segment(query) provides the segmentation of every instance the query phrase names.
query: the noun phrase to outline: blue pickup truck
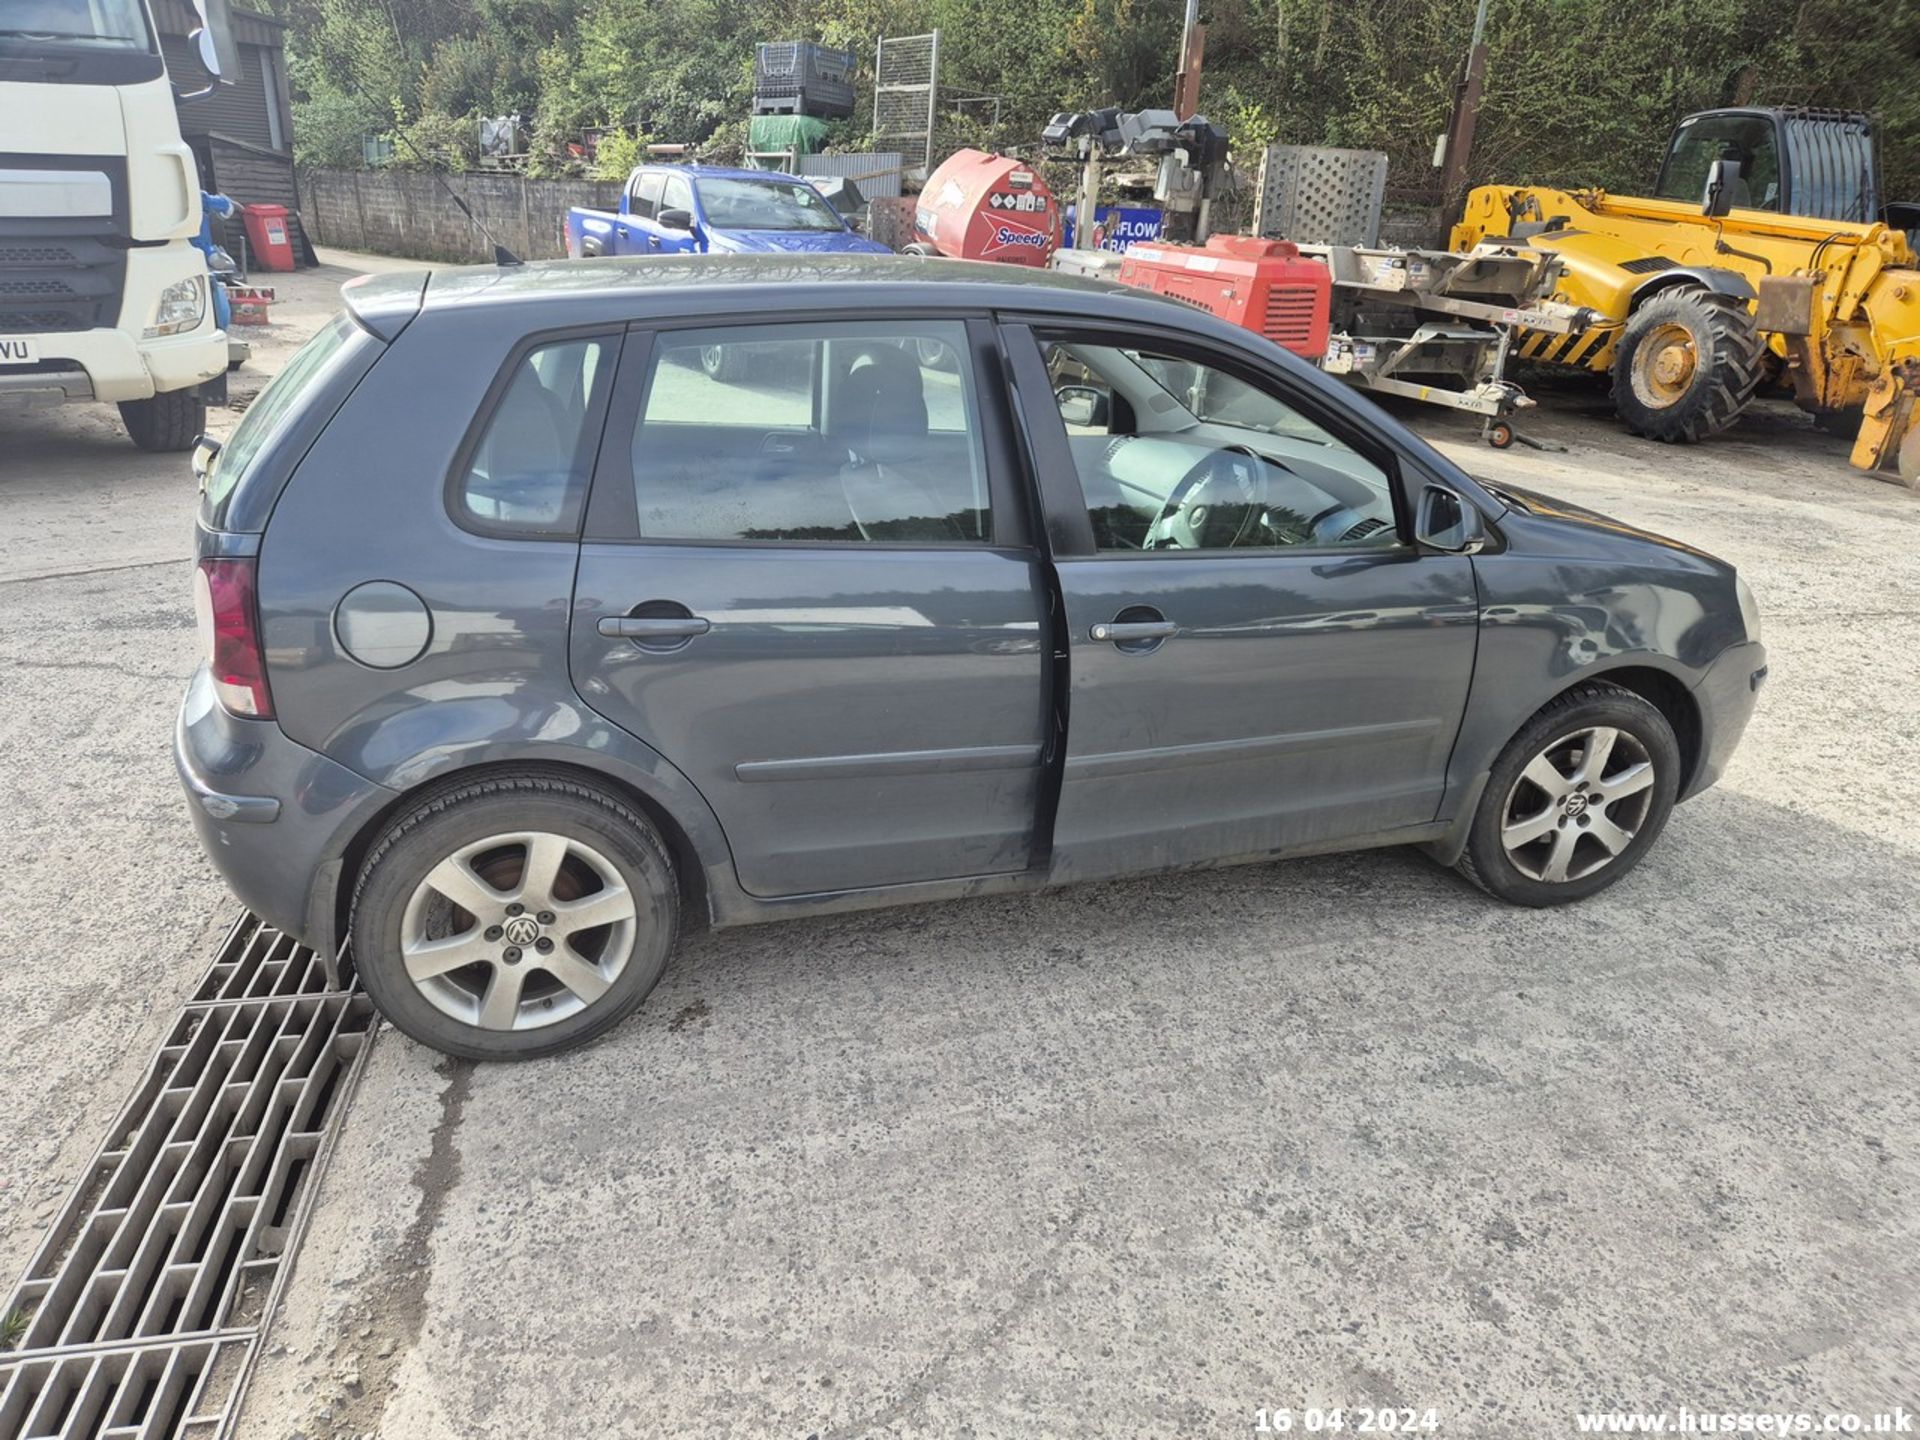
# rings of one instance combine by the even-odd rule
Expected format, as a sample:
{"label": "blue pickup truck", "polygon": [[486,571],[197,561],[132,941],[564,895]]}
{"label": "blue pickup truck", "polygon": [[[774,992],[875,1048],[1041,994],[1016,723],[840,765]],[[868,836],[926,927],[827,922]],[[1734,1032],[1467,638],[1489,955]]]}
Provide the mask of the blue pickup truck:
{"label": "blue pickup truck", "polygon": [[679,165],[642,165],[629,175],[617,213],[573,206],[568,212],[566,230],[567,251],[570,258],[700,252],[790,252],[889,253],[886,247],[855,232],[814,187],[792,176],[762,171]]}

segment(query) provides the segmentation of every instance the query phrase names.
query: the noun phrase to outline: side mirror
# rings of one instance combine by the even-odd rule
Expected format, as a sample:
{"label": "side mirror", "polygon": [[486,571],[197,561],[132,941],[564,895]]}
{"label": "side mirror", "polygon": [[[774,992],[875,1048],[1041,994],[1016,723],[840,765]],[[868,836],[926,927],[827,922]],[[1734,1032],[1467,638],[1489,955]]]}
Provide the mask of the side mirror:
{"label": "side mirror", "polygon": [[693,227],[693,219],[690,211],[680,208],[671,208],[658,211],[656,222],[665,228],[684,231],[691,231]]}
{"label": "side mirror", "polygon": [[229,0],[192,0],[200,23],[191,36],[199,62],[210,78],[210,84],[201,90],[181,95],[182,99],[198,98],[210,94],[216,86],[237,84],[241,75],[241,60],[234,32]]}
{"label": "side mirror", "polygon": [[1060,416],[1064,424],[1085,428],[1105,428],[1110,422],[1110,404],[1107,394],[1092,386],[1069,385],[1058,388],[1055,393]]}
{"label": "side mirror", "polygon": [[1478,553],[1484,548],[1487,538],[1483,520],[1478,511],[1453,490],[1439,484],[1429,484],[1423,489],[1416,521],[1416,538],[1423,547],[1448,554],[1469,555]]}
{"label": "side mirror", "polygon": [[1742,167],[1738,161],[1720,159],[1712,162],[1709,167],[1704,189],[1701,209],[1704,216],[1710,218],[1725,217],[1733,207],[1736,191],[1742,176]]}

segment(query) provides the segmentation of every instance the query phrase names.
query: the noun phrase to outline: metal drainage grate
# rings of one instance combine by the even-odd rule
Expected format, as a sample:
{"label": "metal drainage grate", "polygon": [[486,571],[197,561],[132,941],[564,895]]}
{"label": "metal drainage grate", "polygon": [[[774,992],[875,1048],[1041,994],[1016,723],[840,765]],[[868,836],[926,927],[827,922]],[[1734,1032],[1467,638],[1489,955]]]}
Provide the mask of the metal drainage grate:
{"label": "metal drainage grate", "polygon": [[336,983],[337,968],[249,914],[236,924],[18,1286],[0,1309],[22,1330],[18,1351],[0,1356],[0,1440],[34,1437],[170,1437],[203,1440],[226,1433],[263,1324],[277,1298],[284,1265],[305,1224],[324,1148],[338,1130],[375,1018],[365,995]]}

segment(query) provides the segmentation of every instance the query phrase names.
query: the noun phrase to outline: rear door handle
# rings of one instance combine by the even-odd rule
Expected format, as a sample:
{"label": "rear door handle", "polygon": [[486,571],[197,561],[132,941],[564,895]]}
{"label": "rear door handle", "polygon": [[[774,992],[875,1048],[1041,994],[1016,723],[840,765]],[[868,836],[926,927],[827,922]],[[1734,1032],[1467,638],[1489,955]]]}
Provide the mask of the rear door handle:
{"label": "rear door handle", "polygon": [[1171,638],[1177,634],[1179,627],[1174,621],[1161,620],[1148,622],[1110,622],[1094,624],[1089,632],[1094,641],[1122,643]]}
{"label": "rear door handle", "polygon": [[687,639],[708,634],[712,623],[703,617],[638,617],[619,615],[600,617],[597,622],[597,632],[604,637],[640,640]]}

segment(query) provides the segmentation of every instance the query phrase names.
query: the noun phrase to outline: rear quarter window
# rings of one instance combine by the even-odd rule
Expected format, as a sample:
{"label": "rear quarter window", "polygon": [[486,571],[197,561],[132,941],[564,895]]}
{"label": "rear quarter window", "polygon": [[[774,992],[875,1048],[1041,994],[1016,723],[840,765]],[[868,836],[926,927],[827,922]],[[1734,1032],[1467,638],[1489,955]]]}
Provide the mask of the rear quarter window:
{"label": "rear quarter window", "polygon": [[576,533],[620,343],[616,334],[557,338],[525,347],[498,384],[492,408],[469,441],[455,470],[451,497],[456,519],[467,530],[504,537],[548,538]]}
{"label": "rear quarter window", "polygon": [[261,530],[287,475],[384,346],[343,313],[312,337],[254,399],[210,467],[201,493],[200,518],[207,530]]}

